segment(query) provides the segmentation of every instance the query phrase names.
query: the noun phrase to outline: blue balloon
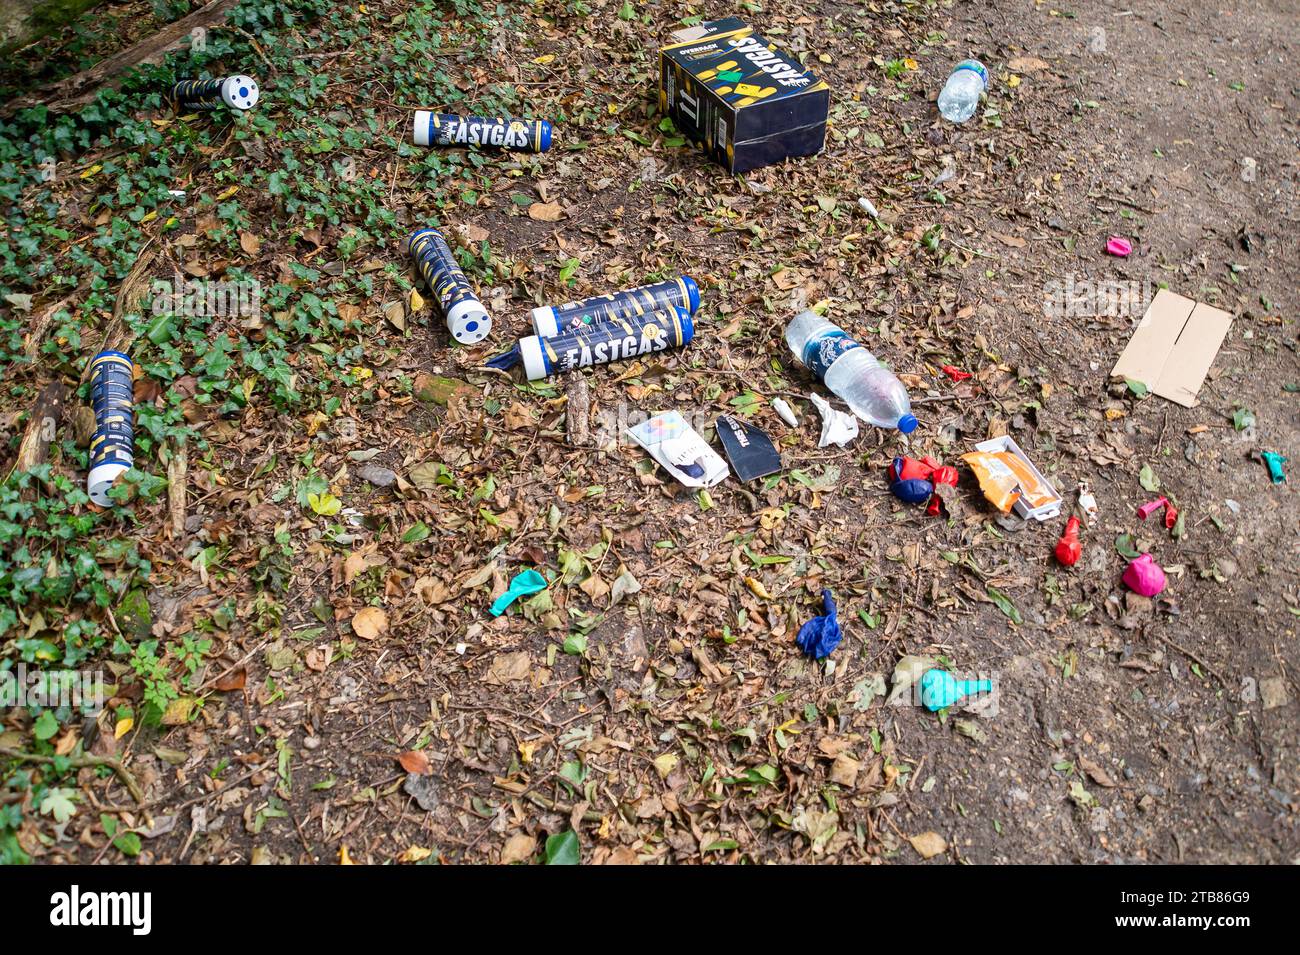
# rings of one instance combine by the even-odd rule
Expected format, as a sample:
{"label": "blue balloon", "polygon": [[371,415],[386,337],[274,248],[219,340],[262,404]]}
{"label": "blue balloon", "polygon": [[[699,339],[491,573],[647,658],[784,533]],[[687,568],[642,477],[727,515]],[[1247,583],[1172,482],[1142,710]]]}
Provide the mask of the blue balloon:
{"label": "blue balloon", "polygon": [[926,502],[933,493],[934,489],[932,482],[922,479],[911,479],[903,481],[893,481],[890,485],[891,492],[902,501],[914,504]]}
{"label": "blue balloon", "polygon": [[841,641],[842,633],[836,617],[837,609],[831,591],[823,588],[822,594],[824,615],[815,617],[802,626],[796,638],[798,645],[805,654],[815,659],[822,659],[829,655]]}

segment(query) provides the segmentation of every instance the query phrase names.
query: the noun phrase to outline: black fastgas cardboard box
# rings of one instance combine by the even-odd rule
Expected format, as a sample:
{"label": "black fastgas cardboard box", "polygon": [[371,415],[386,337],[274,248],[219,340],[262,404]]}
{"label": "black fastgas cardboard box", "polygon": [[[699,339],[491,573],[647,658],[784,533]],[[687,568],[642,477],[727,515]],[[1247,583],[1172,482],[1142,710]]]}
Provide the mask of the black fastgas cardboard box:
{"label": "black fastgas cardboard box", "polygon": [[813,155],[823,147],[829,102],[829,88],[786,53],[780,53],[742,20],[734,17],[708,22],[673,33],[671,43],[660,50],[660,111],[671,117],[680,130],[734,175],[793,157]]}

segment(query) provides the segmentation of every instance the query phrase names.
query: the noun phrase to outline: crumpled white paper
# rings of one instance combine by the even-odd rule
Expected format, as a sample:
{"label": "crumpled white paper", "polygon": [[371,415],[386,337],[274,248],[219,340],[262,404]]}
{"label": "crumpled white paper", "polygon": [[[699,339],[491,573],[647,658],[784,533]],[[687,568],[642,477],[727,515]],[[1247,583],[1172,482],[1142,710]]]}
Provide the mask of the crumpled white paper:
{"label": "crumpled white paper", "polygon": [[813,393],[810,398],[822,418],[823,423],[819,447],[825,447],[832,444],[842,447],[847,446],[859,433],[858,420],[854,415],[834,409],[828,401]]}
{"label": "crumpled white paper", "polygon": [[790,405],[782,398],[778,397],[772,401],[772,406],[778,415],[785,423],[791,427],[798,427],[799,423],[798,419]]}

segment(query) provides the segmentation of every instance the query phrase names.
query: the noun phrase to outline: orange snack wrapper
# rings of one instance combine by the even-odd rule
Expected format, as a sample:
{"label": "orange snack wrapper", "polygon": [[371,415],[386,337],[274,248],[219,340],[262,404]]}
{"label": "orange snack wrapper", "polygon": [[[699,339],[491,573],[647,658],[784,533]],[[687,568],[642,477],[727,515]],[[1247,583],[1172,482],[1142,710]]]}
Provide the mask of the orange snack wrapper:
{"label": "orange snack wrapper", "polygon": [[1057,499],[1054,490],[1036,477],[1033,472],[1023,461],[1010,451],[987,452],[976,451],[962,455],[962,459],[971,467],[987,500],[1003,513],[1009,513],[1016,501],[1022,498],[1032,507],[1038,507]]}

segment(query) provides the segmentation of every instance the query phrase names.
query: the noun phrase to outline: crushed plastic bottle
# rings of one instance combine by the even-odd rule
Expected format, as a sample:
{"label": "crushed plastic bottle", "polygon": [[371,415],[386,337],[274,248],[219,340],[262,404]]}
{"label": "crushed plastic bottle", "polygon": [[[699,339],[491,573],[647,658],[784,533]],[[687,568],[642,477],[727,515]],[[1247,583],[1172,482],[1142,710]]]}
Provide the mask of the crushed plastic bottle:
{"label": "crushed plastic bottle", "polygon": [[908,435],[917,427],[917,420],[911,413],[910,399],[904,385],[865,348],[853,340],[839,327],[812,311],[803,311],[791,320],[786,331],[786,341],[795,357],[835,394],[842,399],[859,418],[876,427],[897,429]]}
{"label": "crushed plastic bottle", "polygon": [[988,78],[988,71],[981,62],[972,58],[961,62],[955,67],[939,95],[937,102],[940,113],[946,120],[956,123],[964,123],[972,117],[978,105],[980,95],[987,88]]}

